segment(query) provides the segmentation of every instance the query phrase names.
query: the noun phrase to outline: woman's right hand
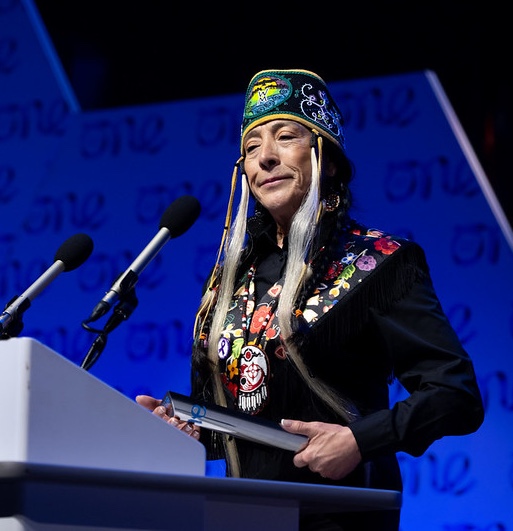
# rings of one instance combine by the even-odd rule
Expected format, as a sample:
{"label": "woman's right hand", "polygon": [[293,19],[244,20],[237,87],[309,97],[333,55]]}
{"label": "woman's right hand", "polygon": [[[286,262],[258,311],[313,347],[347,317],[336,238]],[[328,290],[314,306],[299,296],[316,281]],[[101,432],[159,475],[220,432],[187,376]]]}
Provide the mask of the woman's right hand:
{"label": "woman's right hand", "polygon": [[192,422],[183,421],[178,416],[169,416],[166,411],[166,408],[161,404],[162,400],[146,395],[138,395],[135,399],[137,403],[150,411],[155,415],[159,417],[169,424],[174,426],[188,435],[198,440],[200,436],[200,428]]}

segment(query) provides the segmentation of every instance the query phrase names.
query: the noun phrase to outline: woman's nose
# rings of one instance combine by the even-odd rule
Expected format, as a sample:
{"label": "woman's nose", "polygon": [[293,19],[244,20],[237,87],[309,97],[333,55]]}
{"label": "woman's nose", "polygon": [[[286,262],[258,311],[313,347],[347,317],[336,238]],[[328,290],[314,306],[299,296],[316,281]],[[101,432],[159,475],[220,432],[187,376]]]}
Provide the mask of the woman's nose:
{"label": "woman's nose", "polygon": [[279,160],[278,152],[276,148],[276,143],[273,141],[268,139],[262,141],[259,157],[260,163],[263,167],[272,166],[278,164]]}

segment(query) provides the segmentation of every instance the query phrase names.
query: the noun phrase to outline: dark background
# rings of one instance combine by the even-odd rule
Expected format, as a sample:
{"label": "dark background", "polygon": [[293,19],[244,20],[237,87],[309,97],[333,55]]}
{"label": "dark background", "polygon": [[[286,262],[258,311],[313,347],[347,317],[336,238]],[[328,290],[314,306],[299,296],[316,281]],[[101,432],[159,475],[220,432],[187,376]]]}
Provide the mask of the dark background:
{"label": "dark background", "polygon": [[177,3],[172,0],[35,0],[82,108],[86,110],[127,106],[244,92],[251,77],[259,70],[271,68],[301,68],[313,70],[328,82],[404,73],[429,69],[436,73],[509,220],[513,225],[513,198],[509,154],[512,138],[511,25],[507,8],[491,2],[448,1],[444,2],[375,2],[292,2],[202,3],[191,1]]}

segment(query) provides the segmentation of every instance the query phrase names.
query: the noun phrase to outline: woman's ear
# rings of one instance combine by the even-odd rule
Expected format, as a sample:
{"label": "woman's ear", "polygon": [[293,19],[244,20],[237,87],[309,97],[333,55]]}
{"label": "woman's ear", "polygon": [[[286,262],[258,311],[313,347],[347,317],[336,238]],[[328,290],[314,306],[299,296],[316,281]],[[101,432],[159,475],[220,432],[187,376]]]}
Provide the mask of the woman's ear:
{"label": "woman's ear", "polygon": [[336,171],[336,165],[333,161],[329,160],[327,160],[325,167],[325,173],[328,177],[332,177],[335,175]]}

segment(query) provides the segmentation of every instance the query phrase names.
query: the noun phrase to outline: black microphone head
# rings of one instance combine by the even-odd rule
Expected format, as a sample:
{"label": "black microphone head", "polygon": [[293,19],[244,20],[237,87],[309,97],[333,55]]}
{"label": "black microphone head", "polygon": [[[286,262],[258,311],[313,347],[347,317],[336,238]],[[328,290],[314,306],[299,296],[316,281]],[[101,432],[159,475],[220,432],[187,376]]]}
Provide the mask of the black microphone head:
{"label": "black microphone head", "polygon": [[160,228],[167,228],[170,232],[170,237],[173,238],[181,235],[189,229],[197,219],[199,216],[201,209],[199,201],[194,197],[189,195],[185,195],[176,199],[166,210],[163,214],[160,221]]}
{"label": "black microphone head", "polygon": [[70,271],[75,269],[87,260],[91,254],[93,249],[93,241],[87,234],[79,233],[71,237],[62,244],[57,251],[54,258],[54,261],[61,260],[64,264],[64,271]]}

